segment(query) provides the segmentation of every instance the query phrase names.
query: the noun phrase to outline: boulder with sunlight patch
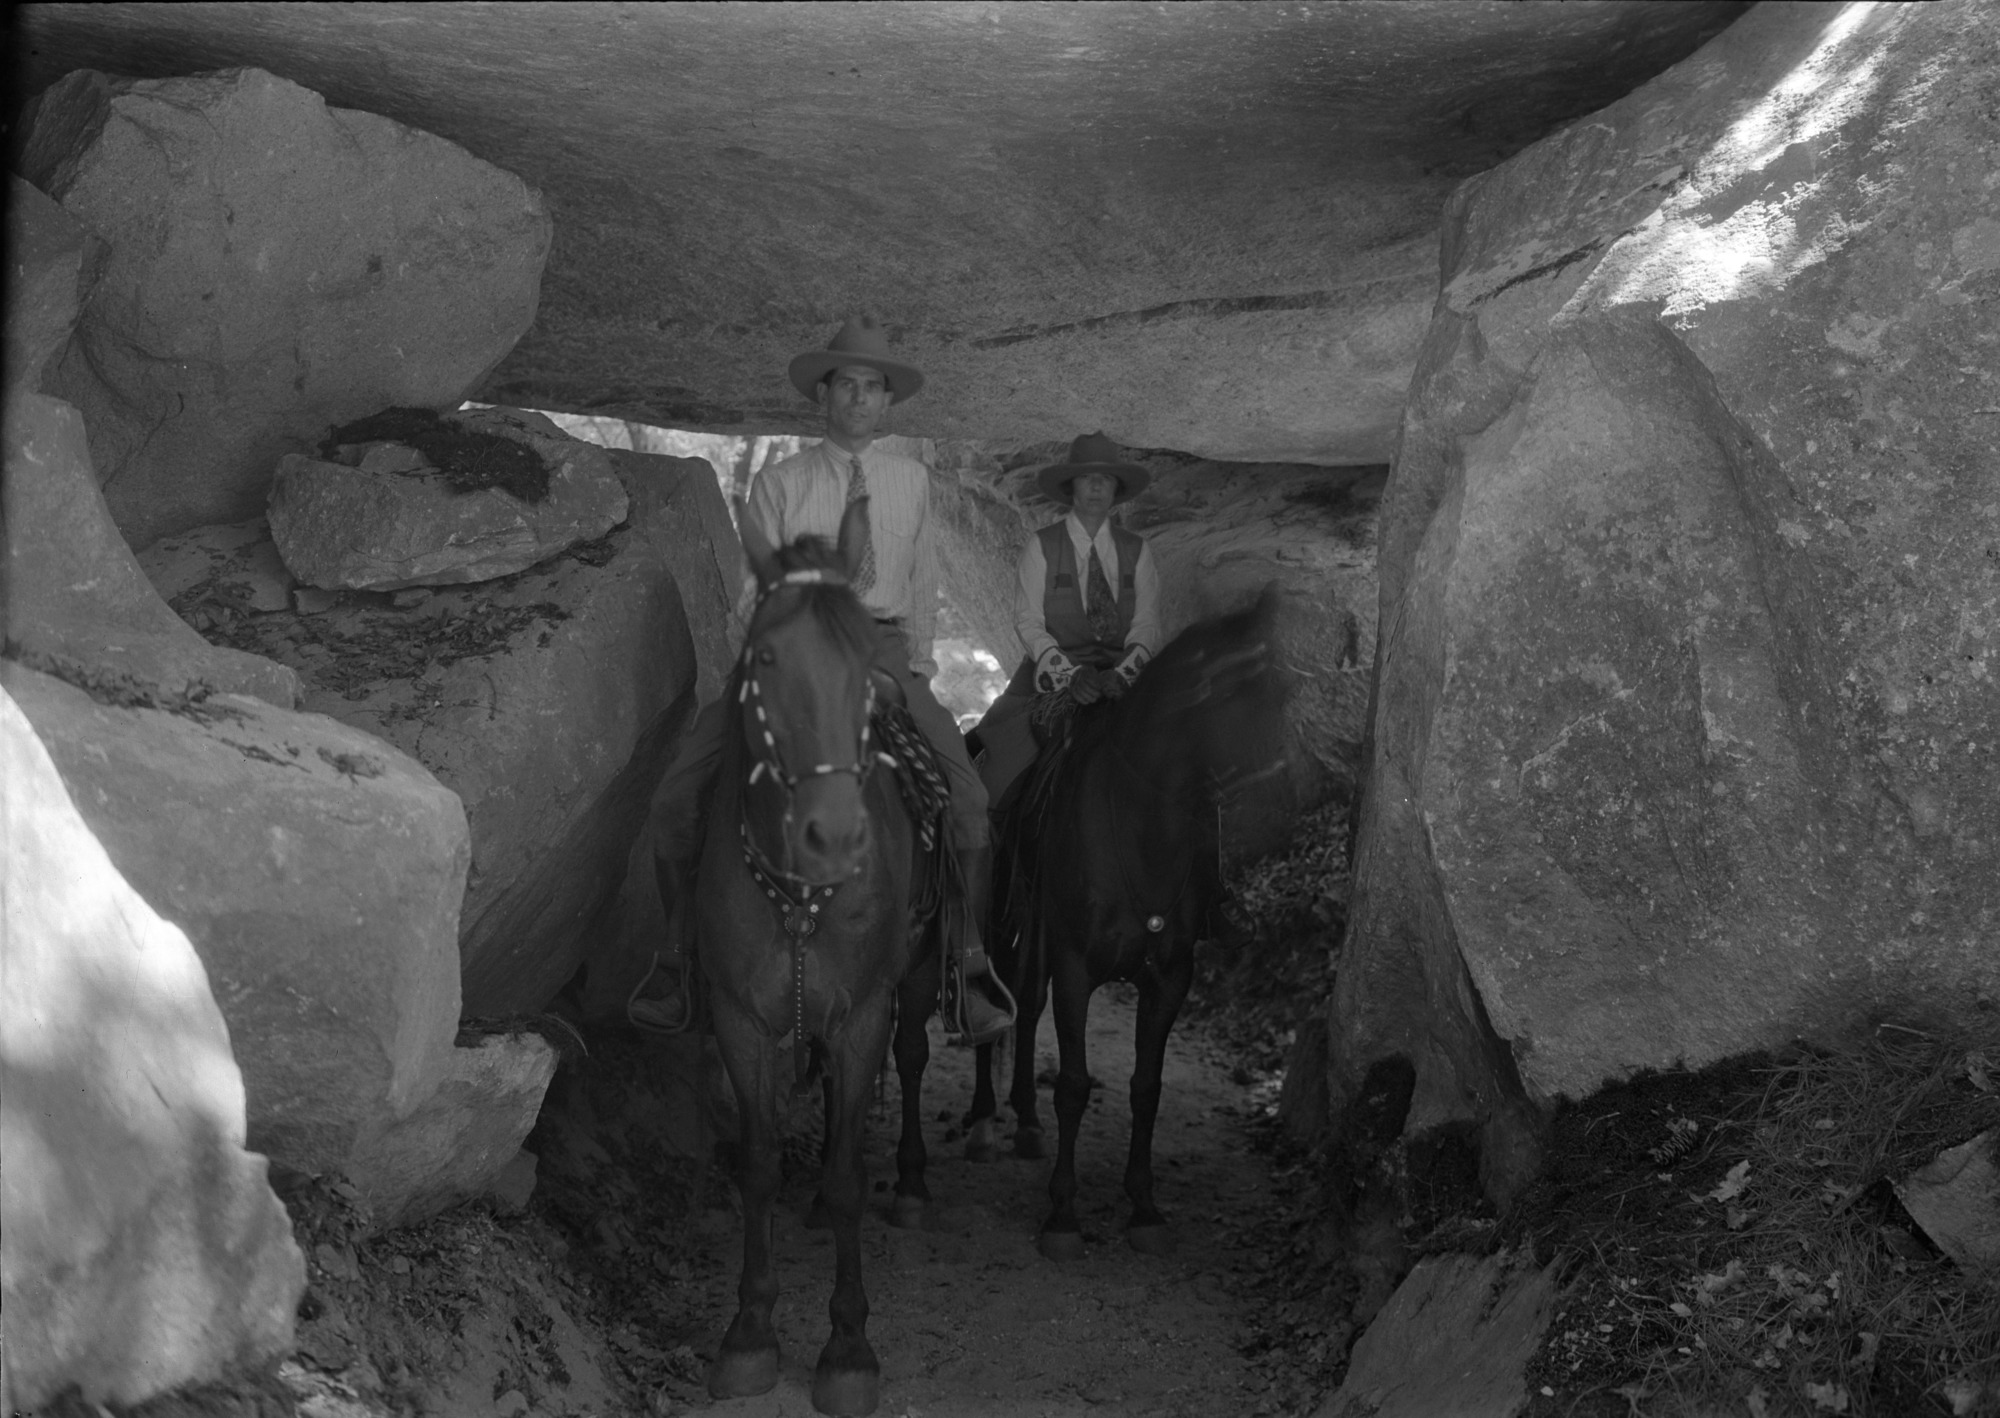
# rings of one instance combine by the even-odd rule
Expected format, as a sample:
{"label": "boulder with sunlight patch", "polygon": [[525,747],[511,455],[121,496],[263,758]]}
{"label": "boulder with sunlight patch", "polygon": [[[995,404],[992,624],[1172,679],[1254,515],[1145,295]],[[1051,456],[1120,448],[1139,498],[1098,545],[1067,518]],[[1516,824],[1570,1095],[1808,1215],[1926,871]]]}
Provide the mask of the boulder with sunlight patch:
{"label": "boulder with sunlight patch", "polygon": [[266,1158],[246,1150],[246,1091],[207,972],[184,932],[155,912],[118,870],[77,808],[32,725],[9,694],[0,690],[0,807],[7,845],[0,902],[0,1139],[0,1224],[7,1355],[0,1410],[37,1409],[73,1386],[85,1404],[129,1403],[289,1351],[306,1269],[285,1212],[266,1180]]}

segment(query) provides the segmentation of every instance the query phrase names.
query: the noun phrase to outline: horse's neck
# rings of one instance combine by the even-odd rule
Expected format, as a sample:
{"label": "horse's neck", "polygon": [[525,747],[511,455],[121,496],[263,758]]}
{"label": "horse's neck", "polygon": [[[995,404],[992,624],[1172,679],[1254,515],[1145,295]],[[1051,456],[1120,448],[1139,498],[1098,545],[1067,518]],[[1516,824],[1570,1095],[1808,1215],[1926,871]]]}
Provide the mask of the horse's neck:
{"label": "horse's neck", "polygon": [[1188,807],[1198,806],[1203,778],[1187,742],[1181,741],[1151,702],[1134,694],[1119,703],[1105,724],[1100,751],[1116,760],[1124,776],[1134,780],[1127,790],[1135,787],[1145,795]]}

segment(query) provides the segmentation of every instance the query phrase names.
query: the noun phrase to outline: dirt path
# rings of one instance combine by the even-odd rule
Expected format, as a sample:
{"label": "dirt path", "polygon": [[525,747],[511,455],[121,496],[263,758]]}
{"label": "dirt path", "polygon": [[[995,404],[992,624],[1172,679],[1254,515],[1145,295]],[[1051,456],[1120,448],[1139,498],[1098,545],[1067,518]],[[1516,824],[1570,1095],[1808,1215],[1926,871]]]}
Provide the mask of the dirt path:
{"label": "dirt path", "polygon": [[[1236,1348],[1243,1331],[1240,1291],[1260,1266],[1242,1239],[1267,1202],[1268,1172],[1241,1129],[1248,1098],[1217,1055],[1192,1033],[1177,1033],[1169,1049],[1155,1153],[1158,1199],[1179,1236],[1174,1256],[1149,1259],[1124,1245],[1122,1175],[1130,1124],[1125,1090],[1132,1066],[1133,990],[1110,986],[1092,1000],[1090,1070],[1104,1085],[1095,1091],[1079,1147],[1079,1207],[1089,1248],[1081,1262],[1057,1266],[1039,1257],[1034,1238],[1047,1206],[1048,1162],[968,1163],[956,1123],[971,1097],[972,1055],[934,1042],[924,1095],[933,1212],[922,1231],[898,1231],[886,1223],[900,1093],[891,1073],[871,1124],[869,1171],[875,1189],[861,1235],[872,1314],[868,1334],[883,1364],[881,1414],[929,1418],[1125,1413],[1206,1415],[1255,1412],[1262,1381]],[[808,1416],[811,1367],[828,1331],[826,1307],[832,1280],[832,1240],[801,1223],[813,1179],[801,1168],[784,1192],[776,1223],[781,1291],[775,1315],[785,1356],[778,1387],[762,1397],[713,1403],[694,1387],[673,1389],[674,1411],[696,1408],[753,1418]],[[730,1212],[711,1212],[692,1266],[707,1291],[711,1347],[734,1308],[741,1242]],[[1038,1073],[1054,1067],[1053,1027],[1045,1016],[1038,1042]],[[1053,1148],[1054,1116],[1044,1084],[1042,1110]]]}

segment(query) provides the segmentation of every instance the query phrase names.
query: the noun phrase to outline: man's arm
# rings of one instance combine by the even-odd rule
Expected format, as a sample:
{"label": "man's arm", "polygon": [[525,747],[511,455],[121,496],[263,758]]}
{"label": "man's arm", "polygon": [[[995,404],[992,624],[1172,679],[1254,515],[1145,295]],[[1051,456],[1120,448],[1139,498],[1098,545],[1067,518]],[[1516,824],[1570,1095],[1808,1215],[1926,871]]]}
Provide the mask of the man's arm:
{"label": "man's arm", "polygon": [[907,629],[912,671],[928,680],[937,674],[934,649],[940,576],[930,511],[929,468],[919,464],[924,476],[911,572],[911,612]]}
{"label": "man's arm", "polygon": [[788,539],[784,536],[783,502],[778,479],[768,465],[753,481],[748,501],[744,510],[774,548],[785,546]]}

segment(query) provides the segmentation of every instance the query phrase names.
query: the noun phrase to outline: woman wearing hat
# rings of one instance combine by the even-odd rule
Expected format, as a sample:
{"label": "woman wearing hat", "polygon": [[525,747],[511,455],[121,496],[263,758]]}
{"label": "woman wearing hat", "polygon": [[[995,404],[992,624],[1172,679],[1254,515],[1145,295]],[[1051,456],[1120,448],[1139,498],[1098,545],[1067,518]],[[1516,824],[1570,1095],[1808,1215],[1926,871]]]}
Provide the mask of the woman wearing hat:
{"label": "woman wearing hat", "polygon": [[1159,585],[1154,560],[1143,537],[1109,520],[1112,507],[1138,494],[1150,481],[1145,467],[1127,460],[1114,441],[1097,432],[1075,439],[1066,460],[1043,469],[1036,480],[1045,497],[1070,506],[1066,517],[1041,529],[1026,545],[1018,565],[1015,627],[1027,651],[1023,664],[975,730],[985,750],[979,768],[994,803],[1034,759],[1036,750],[1026,713],[1038,695],[1066,690],[1081,705],[1121,695],[1136,677],[1157,646]]}

